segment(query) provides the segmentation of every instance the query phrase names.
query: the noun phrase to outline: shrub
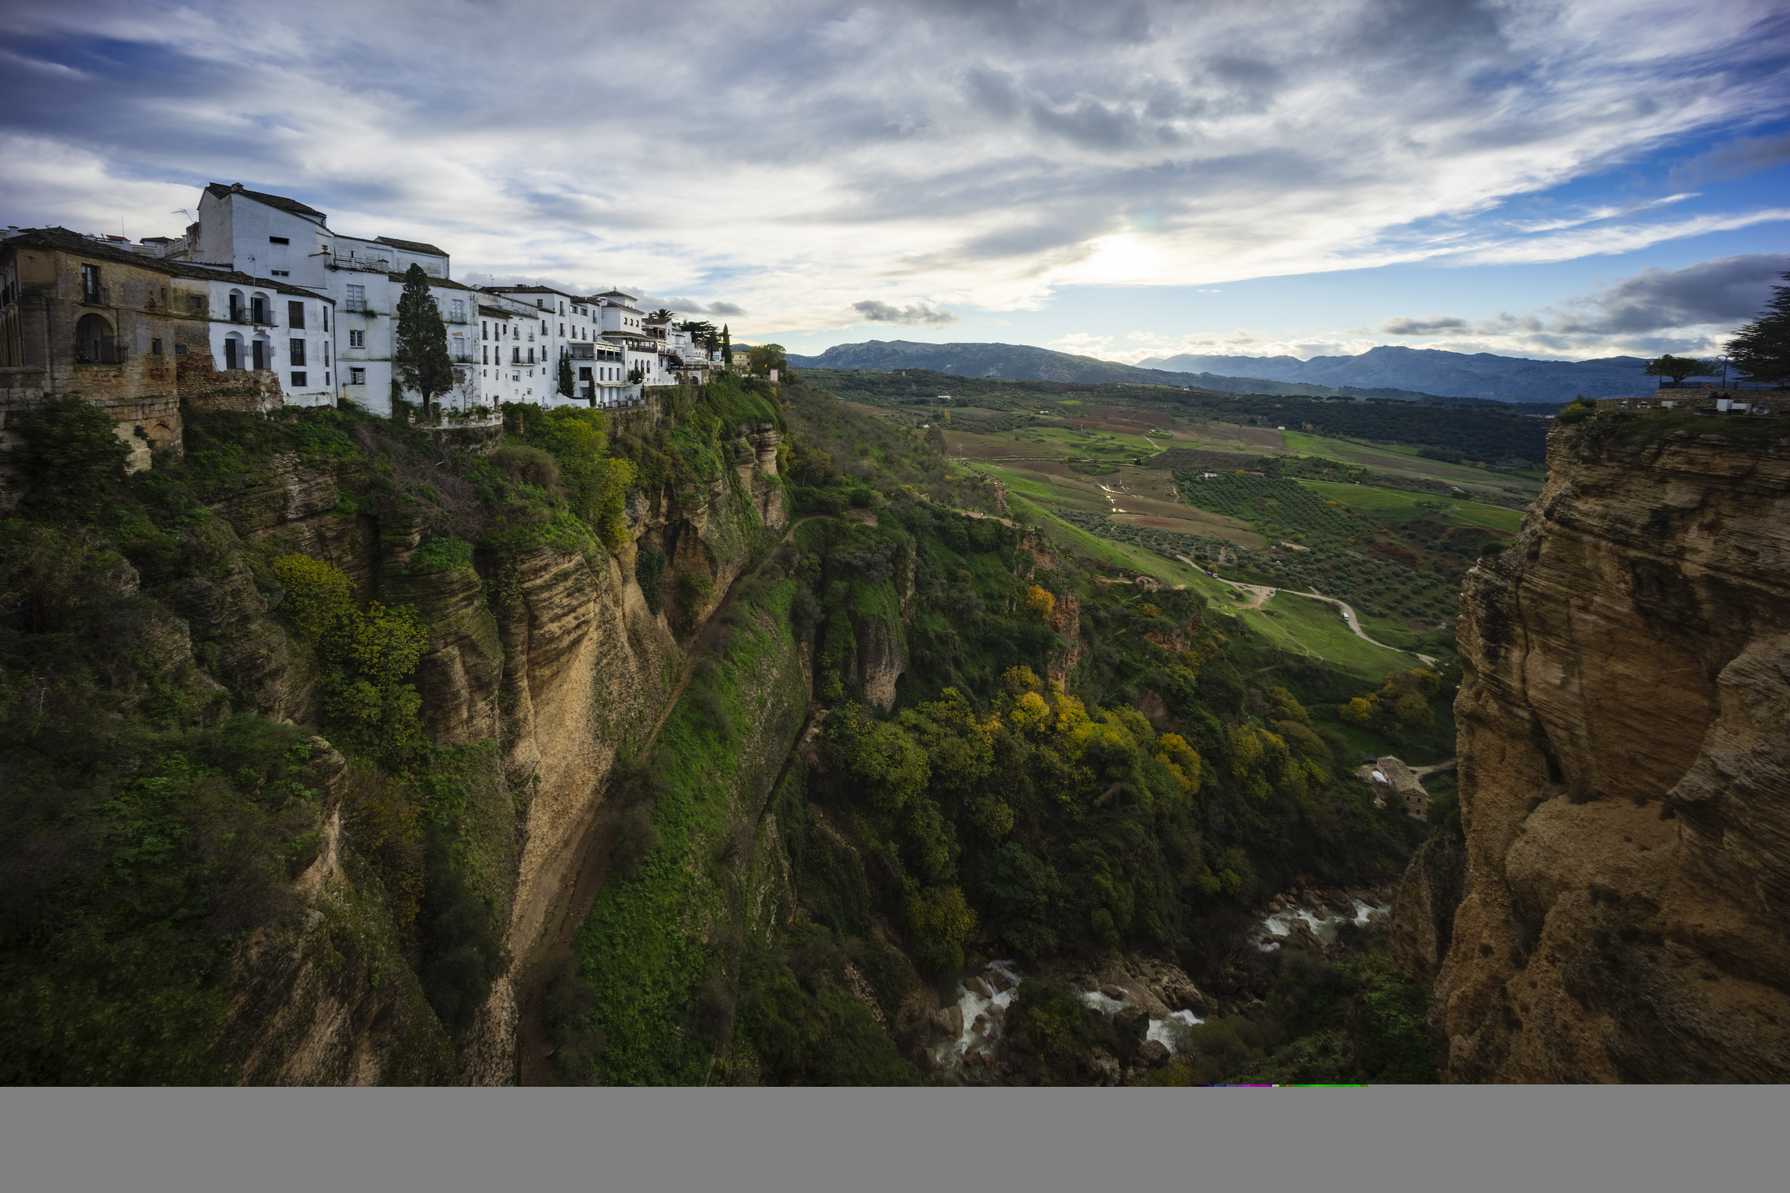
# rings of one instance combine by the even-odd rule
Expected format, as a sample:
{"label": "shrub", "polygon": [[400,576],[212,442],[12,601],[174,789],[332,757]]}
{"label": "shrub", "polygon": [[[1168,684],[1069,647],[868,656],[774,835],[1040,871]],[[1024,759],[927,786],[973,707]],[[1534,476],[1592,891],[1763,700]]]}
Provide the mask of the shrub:
{"label": "shrub", "polygon": [[659,844],[659,835],[653,821],[653,809],[651,803],[635,805],[626,809],[618,821],[611,851],[611,862],[620,878],[629,879],[637,876],[646,861]]}
{"label": "shrub", "polygon": [[408,561],[406,570],[411,574],[419,575],[449,572],[473,566],[471,544],[453,536],[433,535],[421,542]]}
{"label": "shrub", "polygon": [[557,460],[546,450],[525,444],[505,443],[490,455],[491,461],[508,475],[524,483],[532,485],[550,493],[557,493],[560,485],[560,470]]}
{"label": "shrub", "polygon": [[273,574],[285,591],[278,608],[302,642],[314,644],[339,621],[355,613],[352,583],[346,574],[330,563],[301,554],[288,554],[277,557],[272,564]]}
{"label": "shrub", "polygon": [[16,427],[24,442],[17,461],[27,509],[50,517],[87,520],[97,516],[118,493],[130,451],[116,434],[112,418],[98,406],[78,398],[62,398],[27,412],[17,418]]}

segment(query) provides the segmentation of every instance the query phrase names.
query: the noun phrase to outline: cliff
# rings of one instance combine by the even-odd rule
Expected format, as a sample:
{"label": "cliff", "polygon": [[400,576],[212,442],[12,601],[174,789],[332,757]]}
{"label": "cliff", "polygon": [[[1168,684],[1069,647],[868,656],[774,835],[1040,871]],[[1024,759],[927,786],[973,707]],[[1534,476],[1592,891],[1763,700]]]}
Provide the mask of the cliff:
{"label": "cliff", "polygon": [[[1448,936],[1412,934],[1416,955],[1446,947],[1435,992],[1452,1081],[1779,1081],[1790,1077],[1790,779],[1790,433],[1754,420],[1601,417],[1551,433],[1548,481],[1513,548],[1469,573],[1458,632],[1465,677],[1456,702],[1466,863],[1465,890]],[[1423,893],[1445,886],[1414,872],[1405,885]],[[1408,909],[1407,925],[1434,919]]]}

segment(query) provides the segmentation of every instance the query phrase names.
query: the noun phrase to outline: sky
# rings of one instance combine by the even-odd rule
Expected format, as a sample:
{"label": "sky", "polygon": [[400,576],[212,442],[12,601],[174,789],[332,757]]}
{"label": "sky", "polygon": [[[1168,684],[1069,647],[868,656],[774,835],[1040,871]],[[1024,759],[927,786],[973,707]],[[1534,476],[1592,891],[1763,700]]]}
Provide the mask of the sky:
{"label": "sky", "polygon": [[1779,0],[1203,3],[912,0],[879,4],[683,0],[676,4],[307,1],[303,3],[6,0],[0,25],[0,223],[141,236],[179,234],[209,180],[287,194],[325,211],[337,232],[422,239],[447,248],[459,279],[545,282],[583,293],[618,285],[798,353],[865,339],[1002,340],[1131,361],[1184,353],[1315,356],[1390,344],[1561,358],[1714,351],[1790,267],[1790,11]]}

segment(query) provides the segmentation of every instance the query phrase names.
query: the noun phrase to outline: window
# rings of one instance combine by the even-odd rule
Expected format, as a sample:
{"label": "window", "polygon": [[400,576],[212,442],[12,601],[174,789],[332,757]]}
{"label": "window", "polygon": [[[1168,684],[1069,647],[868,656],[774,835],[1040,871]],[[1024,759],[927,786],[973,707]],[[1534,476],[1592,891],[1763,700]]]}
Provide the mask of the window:
{"label": "window", "polygon": [[349,333],[350,345],[351,348],[364,348],[364,330],[351,329]]}
{"label": "window", "polygon": [[357,284],[351,283],[346,285],[346,295],[347,309],[351,311],[366,311],[366,293],[364,284]]}
{"label": "window", "polygon": [[81,268],[82,302],[96,304],[102,300],[100,280],[100,268],[96,265],[83,264]]}
{"label": "window", "polygon": [[486,339],[490,338],[489,323],[487,320],[481,320],[481,338]]}
{"label": "window", "polygon": [[163,350],[161,337],[152,338],[151,345],[151,349],[152,355],[159,356],[163,355]]}
{"label": "window", "polygon": [[563,338],[565,335],[565,325],[562,321],[559,325],[559,335]]}
{"label": "window", "polygon": [[270,244],[279,245],[289,245],[290,241],[288,237],[270,235],[268,239]]}
{"label": "window", "polygon": [[327,367],[331,362],[331,346],[329,341],[325,340],[323,344],[324,356],[324,362]]}
{"label": "window", "polygon": [[365,371],[364,367],[351,367],[349,383],[352,385],[365,385]]}
{"label": "window", "polygon": [[241,367],[241,343],[237,337],[231,336],[225,340],[225,369],[234,371]]}
{"label": "window", "polygon": [[326,305],[322,307],[322,328],[326,333],[330,330],[330,308]]}
{"label": "window", "polygon": [[257,324],[267,324],[269,320],[267,310],[267,301],[265,296],[257,294],[251,297],[251,320]]}
{"label": "window", "polygon": [[299,371],[295,371],[290,374],[291,384],[294,388],[305,388],[307,385],[307,376],[305,372]]}
{"label": "window", "polygon": [[460,334],[455,334],[452,338],[452,354],[455,360],[467,359],[464,336]]}
{"label": "window", "polygon": [[489,364],[489,347],[481,345],[481,363],[487,365]]}
{"label": "window", "polygon": [[294,365],[302,365],[306,363],[306,341],[301,338],[292,338],[289,342],[290,349],[289,356],[290,363]]}
{"label": "window", "polygon": [[330,385],[330,373],[327,369],[325,372],[325,385],[326,387]]}
{"label": "window", "polygon": [[293,329],[305,329],[305,304],[301,301],[288,301],[288,326]]}
{"label": "window", "polygon": [[275,269],[270,271],[272,277],[290,277],[290,270],[285,270]]}

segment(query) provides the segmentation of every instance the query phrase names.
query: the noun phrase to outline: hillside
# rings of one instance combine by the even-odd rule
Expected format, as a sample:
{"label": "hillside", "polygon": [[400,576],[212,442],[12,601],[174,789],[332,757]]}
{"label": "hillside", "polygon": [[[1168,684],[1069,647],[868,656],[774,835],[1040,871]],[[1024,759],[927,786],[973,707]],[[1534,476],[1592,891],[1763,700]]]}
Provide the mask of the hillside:
{"label": "hillside", "polygon": [[[1372,932],[1296,936],[1262,949],[1268,906],[1351,907],[1395,880],[1423,828],[1401,808],[1379,805],[1349,767],[1361,751],[1413,753],[1450,735],[1446,680],[1431,670],[1344,671],[1216,614],[1202,590],[1164,586],[1047,537],[985,480],[961,474],[927,434],[857,410],[814,385],[727,381],[667,391],[660,407],[613,419],[579,408],[506,407],[504,426],[436,433],[346,410],[187,413],[181,446],[128,478],[109,417],[77,398],[31,409],[15,423],[22,499],[0,538],[0,722],[13,746],[0,761],[0,1023],[7,1083],[1186,1083],[1346,1072],[1377,1081],[1433,1079],[1420,988],[1399,977]],[[1338,714],[1386,673],[1384,715],[1346,726]]]}
{"label": "hillside", "polygon": [[876,371],[919,369],[945,374],[985,379],[1100,384],[1112,383],[1206,389],[1218,392],[1287,395],[1322,395],[1342,393],[1358,396],[1413,398],[1430,396],[1411,391],[1300,381],[1280,381],[1132,366],[1025,345],[997,343],[961,343],[937,344],[908,341],[870,341],[833,346],[818,356],[789,355],[789,364],[799,368]]}
{"label": "hillside", "polygon": [[1140,367],[1202,376],[1213,373],[1251,379],[1329,387],[1397,388],[1437,395],[1533,403],[1562,403],[1579,396],[1595,397],[1642,393],[1655,388],[1656,380],[1645,375],[1643,358],[1623,356],[1581,361],[1538,360],[1485,353],[1466,354],[1432,349],[1380,346],[1358,355],[1318,356],[1305,361],[1293,356],[1181,355],[1144,360]]}

